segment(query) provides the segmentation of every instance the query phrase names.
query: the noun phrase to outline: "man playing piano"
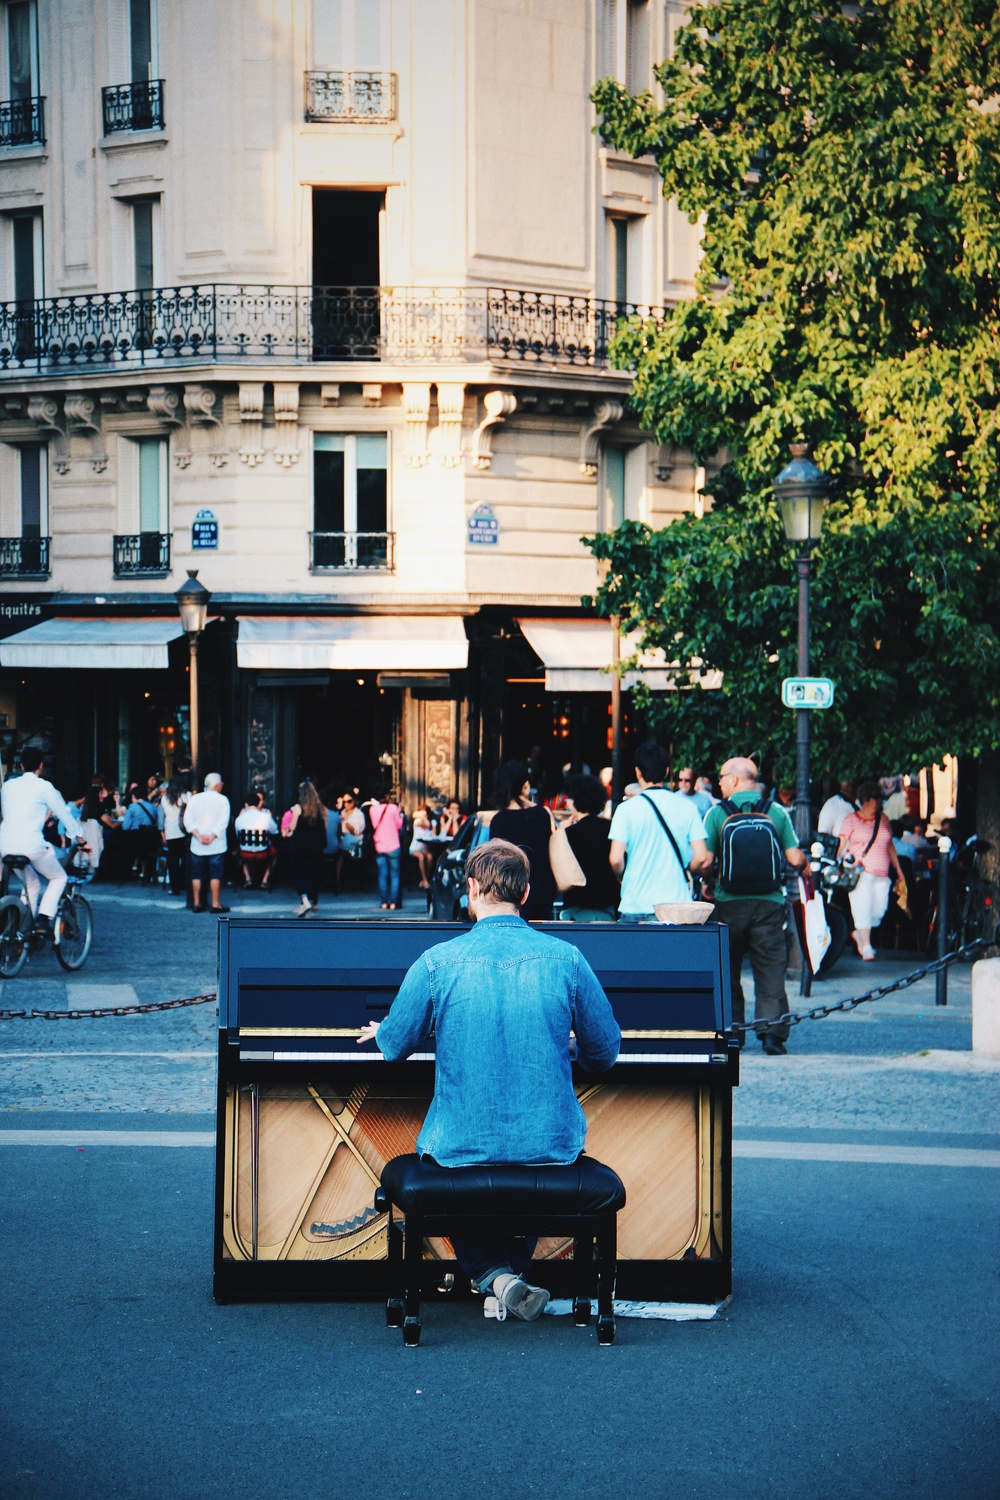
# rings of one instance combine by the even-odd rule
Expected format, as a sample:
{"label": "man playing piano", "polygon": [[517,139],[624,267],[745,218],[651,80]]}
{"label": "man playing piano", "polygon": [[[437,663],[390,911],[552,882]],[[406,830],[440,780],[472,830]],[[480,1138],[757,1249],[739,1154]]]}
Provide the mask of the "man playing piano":
{"label": "man playing piano", "polygon": [[[435,1093],[417,1141],[417,1150],[446,1168],[491,1163],[573,1163],[584,1149],[587,1122],[572,1085],[571,1031],[575,1035],[577,1063],[592,1073],[608,1070],[618,1057],[621,1035],[608,1000],[587,961],[575,946],[534,930],[518,914],[528,894],[528,859],[517,846],[495,838],[474,851],[467,860],[468,908],[476,923],[469,933],[428,949],[410,968],[385,1020],[365,1027],[358,1042],[374,1037],[386,1060],[397,1061],[422,1048],[433,1031],[435,1042]],[[549,1293],[527,1281],[536,1239],[500,1234],[492,1238],[452,1237],[456,1258],[476,1288],[497,1298],[499,1316],[533,1320],[543,1312]]]}

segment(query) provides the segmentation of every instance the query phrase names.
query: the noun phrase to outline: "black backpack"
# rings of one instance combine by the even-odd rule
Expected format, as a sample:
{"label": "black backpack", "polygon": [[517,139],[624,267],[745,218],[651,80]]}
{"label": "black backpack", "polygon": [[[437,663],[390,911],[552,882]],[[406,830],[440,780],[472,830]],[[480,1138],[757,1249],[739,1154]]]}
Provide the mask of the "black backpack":
{"label": "black backpack", "polygon": [[783,886],[784,854],[773,822],[767,814],[772,802],[760,799],[753,806],[742,809],[726,798],[720,805],[727,815],[722,827],[718,867],[718,885],[726,894],[734,896],[760,896],[774,893]]}

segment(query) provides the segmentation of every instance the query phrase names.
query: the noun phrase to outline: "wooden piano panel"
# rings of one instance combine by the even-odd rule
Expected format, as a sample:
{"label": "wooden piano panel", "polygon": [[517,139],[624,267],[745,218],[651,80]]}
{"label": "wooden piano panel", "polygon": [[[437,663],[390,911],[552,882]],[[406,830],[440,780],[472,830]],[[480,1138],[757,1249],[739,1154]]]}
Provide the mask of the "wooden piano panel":
{"label": "wooden piano panel", "polygon": [[[360,1086],[346,1100],[311,1085],[260,1087],[258,1194],[258,1259],[383,1259],[386,1253],[385,1216],[376,1214],[371,1203],[384,1161],[413,1149],[430,1097],[404,1097],[384,1086]],[[709,1140],[701,1122],[704,1111],[697,1085],[622,1086],[594,1084],[579,1090],[588,1123],[587,1149],[620,1173],[629,1199],[619,1218],[619,1259],[675,1259],[696,1241],[707,1198]],[[226,1252],[234,1259],[251,1259],[252,1236],[250,1111],[247,1092],[230,1094],[227,1112],[227,1149],[231,1149],[236,1128],[236,1169],[228,1178],[236,1189],[225,1231]],[[548,1259],[566,1254],[566,1241],[541,1241],[537,1254]],[[431,1257],[451,1257],[446,1240],[427,1244]]]}

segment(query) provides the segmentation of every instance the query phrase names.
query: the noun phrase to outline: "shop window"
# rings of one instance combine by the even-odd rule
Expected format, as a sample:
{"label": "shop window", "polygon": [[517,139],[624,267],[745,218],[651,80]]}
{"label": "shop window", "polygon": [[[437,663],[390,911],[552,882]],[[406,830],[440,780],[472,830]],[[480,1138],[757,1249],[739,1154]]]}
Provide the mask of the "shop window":
{"label": "shop window", "polygon": [[314,490],[311,565],[314,571],[348,568],[392,568],[392,535],[389,526],[388,465],[388,439],[385,433],[367,434],[316,433],[314,444]]}
{"label": "shop window", "polygon": [[601,520],[603,530],[613,530],[625,520],[642,520],[643,516],[645,450],[643,446],[627,448],[620,446],[607,446],[603,453],[603,514]]}

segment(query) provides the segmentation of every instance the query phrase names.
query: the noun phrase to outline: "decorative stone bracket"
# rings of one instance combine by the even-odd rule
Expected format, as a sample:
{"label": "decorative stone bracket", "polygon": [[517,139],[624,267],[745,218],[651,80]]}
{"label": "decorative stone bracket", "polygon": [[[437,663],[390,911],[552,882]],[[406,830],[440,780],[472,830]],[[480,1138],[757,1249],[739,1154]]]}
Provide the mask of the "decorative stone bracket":
{"label": "decorative stone bracket", "polygon": [[108,457],[103,440],[103,435],[99,420],[96,416],[97,404],[94,399],[84,394],[70,393],[64,397],[64,409],[67,433],[92,437],[92,450],[89,461],[94,472],[101,475],[107,467]]}
{"label": "decorative stone bracket", "polygon": [[408,439],[405,460],[411,467],[422,468],[428,462],[427,433],[430,410],[430,383],[404,383],[403,388],[403,397]]}
{"label": "decorative stone bracket", "polygon": [[240,459],[251,469],[263,462],[264,454],[262,435],[264,398],[264,382],[240,382],[238,392],[241,430]]}
{"label": "decorative stone bracket", "polygon": [[474,440],[474,464],[477,469],[490,470],[492,463],[492,447],[495,429],[502,424],[517,408],[517,398],[512,392],[497,390],[485,393],[483,400],[484,409],[486,414],[476,429]]}
{"label": "decorative stone bracket", "polygon": [[58,474],[65,475],[70,470],[70,458],[66,440],[65,419],[61,417],[58,402],[50,396],[29,396],[27,403],[27,414],[28,420],[47,430],[50,436],[53,467]]}
{"label": "decorative stone bracket", "polygon": [[299,409],[299,384],[295,382],[276,382],[274,386],[275,460],[286,469],[299,461],[298,421]]}
{"label": "decorative stone bracket", "polygon": [[225,441],[225,428],[222,418],[214,413],[218,396],[211,387],[196,384],[184,386],[183,404],[187,415],[187,428],[204,427],[213,430],[216,445],[209,452],[209,459],[215,467],[222,467],[228,462],[228,451]]}
{"label": "decorative stone bracket", "polygon": [[624,405],[620,400],[609,399],[599,403],[595,408],[594,414],[595,420],[593,424],[583,429],[581,434],[580,457],[580,469],[585,476],[596,477],[598,470],[600,436],[608,428],[621,420],[624,412]]}
{"label": "decorative stone bracket", "polygon": [[437,387],[438,417],[440,444],[438,455],[441,463],[446,467],[458,467],[462,461],[462,430],[465,402],[465,383],[439,383]]}

